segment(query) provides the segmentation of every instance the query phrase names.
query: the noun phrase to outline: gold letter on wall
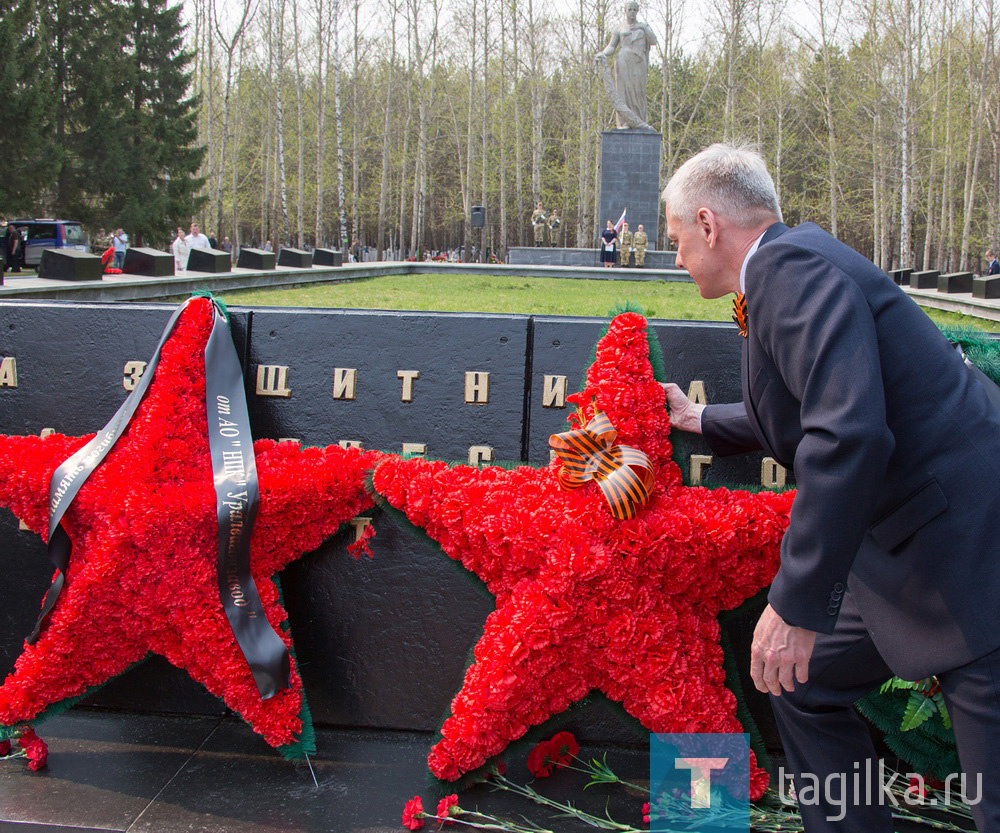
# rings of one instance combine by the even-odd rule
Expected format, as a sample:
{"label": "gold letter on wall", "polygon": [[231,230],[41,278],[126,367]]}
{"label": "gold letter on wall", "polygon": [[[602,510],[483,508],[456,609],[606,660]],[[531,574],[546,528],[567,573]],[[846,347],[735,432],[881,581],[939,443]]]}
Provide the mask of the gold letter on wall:
{"label": "gold letter on wall", "polygon": [[17,376],[16,357],[4,357],[0,363],[0,386],[10,387],[14,388],[18,387]]}
{"label": "gold letter on wall", "polygon": [[351,400],[355,400],[357,372],[355,368],[334,368],[334,382],[332,395],[334,399]]}
{"label": "gold letter on wall", "polygon": [[695,454],[690,456],[690,481],[692,485],[701,485],[703,478],[703,470],[712,465],[713,457],[709,455]]}
{"label": "gold letter on wall", "polygon": [[489,400],[489,380],[490,374],[487,372],[466,371],[465,376],[465,404],[487,404]]}
{"label": "gold letter on wall", "polygon": [[147,363],[143,361],[129,361],[124,366],[123,388],[127,391],[133,391],[139,382],[146,368]]}
{"label": "gold letter on wall", "polygon": [[489,462],[493,460],[493,447],[485,445],[474,445],[469,447],[468,460],[469,465],[478,466],[485,462]]}
{"label": "gold letter on wall", "polygon": [[291,390],[287,387],[288,367],[273,365],[258,365],[256,380],[256,394],[260,396],[281,397],[287,398],[291,396]]}
{"label": "gold letter on wall", "polygon": [[690,383],[687,395],[690,400],[698,404],[707,404],[707,397],[704,382],[700,380],[695,380]]}
{"label": "gold letter on wall", "polygon": [[769,489],[785,487],[787,470],[782,466],[772,457],[766,457],[762,460],[761,475],[761,485]]}
{"label": "gold letter on wall", "polygon": [[567,388],[567,377],[563,375],[545,375],[543,378],[543,397],[542,406],[546,408],[565,408],[565,404]]}
{"label": "gold letter on wall", "polygon": [[417,456],[421,457],[426,456],[427,447],[425,443],[410,443],[404,442],[402,445],[402,454],[405,458]]}
{"label": "gold letter on wall", "polygon": [[401,402],[413,402],[413,384],[415,379],[419,378],[421,372],[414,370],[397,370],[397,378],[402,379],[402,385]]}

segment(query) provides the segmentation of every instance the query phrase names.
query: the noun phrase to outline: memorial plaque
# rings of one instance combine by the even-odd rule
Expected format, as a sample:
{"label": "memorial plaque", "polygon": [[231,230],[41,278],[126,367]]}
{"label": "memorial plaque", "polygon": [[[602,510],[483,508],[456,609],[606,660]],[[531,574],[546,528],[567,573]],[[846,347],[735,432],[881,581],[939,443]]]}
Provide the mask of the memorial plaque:
{"label": "memorial plaque", "polygon": [[133,248],[129,247],[126,251],[123,266],[123,273],[142,276],[159,277],[173,276],[175,272],[174,256],[170,253],[143,247]]}
{"label": "memorial plaque", "polygon": [[898,285],[906,286],[910,284],[910,277],[912,273],[912,269],[907,268],[905,269],[900,269],[892,270],[888,272],[889,277]]}
{"label": "memorial plaque", "polygon": [[221,273],[230,272],[232,267],[231,254],[220,250],[210,249],[192,248],[189,253],[187,264],[187,272]]}
{"label": "memorial plaque", "polygon": [[104,264],[99,256],[85,252],[69,249],[43,249],[37,273],[39,278],[72,281],[87,281],[102,280],[104,273]]}
{"label": "memorial plaque", "polygon": [[969,272],[957,272],[939,276],[937,286],[939,292],[950,294],[972,293],[973,288],[973,273]]}
{"label": "memorial plaque", "polygon": [[312,253],[300,249],[290,248],[283,248],[279,251],[278,258],[278,265],[283,267],[302,268],[309,268],[313,266]]}
{"label": "memorial plaque", "polygon": [[[344,310],[232,310],[233,333],[243,361],[254,437],[294,438],[311,445],[342,443],[462,461],[548,461],[548,435],[566,428],[566,395],[578,389],[606,319]],[[469,652],[495,603],[472,576],[425,539],[414,536],[378,507],[364,513],[375,527],[374,559],[354,560],[345,550],[366,521],[358,520],[283,572],[284,592],[308,698],[317,723],[396,729],[434,730],[461,684]],[[76,436],[102,428],[141,375],[174,305],[45,304],[4,301],[0,343],[0,431],[27,435],[50,428]],[[732,324],[653,321],[670,378],[710,403],[738,399],[740,340]],[[33,624],[52,573],[40,536],[18,530],[16,518],[0,512],[0,675],[9,672]],[[159,657],[112,681],[88,702],[131,710],[222,714],[223,704]],[[575,713],[569,726],[582,739],[607,742],[637,740],[636,723],[621,722],[617,708],[600,697]],[[698,464],[704,485],[760,480],[760,455]],[[700,437],[674,432],[676,458],[688,478],[692,458],[711,455]],[[726,630],[745,642],[752,629],[748,613]]]}
{"label": "memorial plaque", "polygon": [[237,263],[237,267],[263,271],[275,269],[276,263],[276,256],[273,252],[269,252],[264,250],[246,247],[242,247],[239,252]]}
{"label": "memorial plaque", "polygon": [[986,276],[974,278],[973,283],[973,297],[984,299],[993,299],[1000,298],[1000,275],[996,276]]}
{"label": "memorial plaque", "polygon": [[927,271],[915,272],[910,275],[910,287],[917,289],[937,289],[938,285],[939,270],[925,270]]}
{"label": "memorial plaque", "polygon": [[334,249],[318,248],[313,251],[313,266],[322,266],[341,267],[343,264],[343,252]]}

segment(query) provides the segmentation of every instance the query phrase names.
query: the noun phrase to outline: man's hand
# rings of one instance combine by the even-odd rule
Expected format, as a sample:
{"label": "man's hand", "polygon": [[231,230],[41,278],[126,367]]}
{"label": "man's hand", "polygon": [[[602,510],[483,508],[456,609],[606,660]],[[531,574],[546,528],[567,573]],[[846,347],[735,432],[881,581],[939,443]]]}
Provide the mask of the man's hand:
{"label": "man's hand", "polygon": [[666,393],[672,426],[678,429],[699,434],[702,434],[701,422],[702,412],[706,406],[692,402],[682,390],[675,383],[660,383]]}
{"label": "man's hand", "polygon": [[816,637],[816,632],[787,624],[768,604],[757,623],[751,650],[751,675],[756,688],[762,692],[780,696],[783,689],[790,692],[794,689],[794,680],[804,684],[808,679],[808,668]]}

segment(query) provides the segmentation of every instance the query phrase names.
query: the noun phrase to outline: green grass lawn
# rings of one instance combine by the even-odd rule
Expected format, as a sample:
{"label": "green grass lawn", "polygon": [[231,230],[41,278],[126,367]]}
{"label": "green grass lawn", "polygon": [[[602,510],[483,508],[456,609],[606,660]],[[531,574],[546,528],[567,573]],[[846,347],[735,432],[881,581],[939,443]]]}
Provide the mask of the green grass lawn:
{"label": "green grass lawn", "polygon": [[[648,317],[666,319],[727,321],[731,319],[731,297],[712,300],[702,299],[693,283],[684,282],[587,280],[444,274],[421,274],[382,277],[344,283],[226,292],[222,299],[229,305],[416,310],[603,316],[617,306],[630,302],[642,308]],[[970,326],[990,331],[1000,331],[1000,323],[960,315],[929,310],[930,317],[942,326]]]}

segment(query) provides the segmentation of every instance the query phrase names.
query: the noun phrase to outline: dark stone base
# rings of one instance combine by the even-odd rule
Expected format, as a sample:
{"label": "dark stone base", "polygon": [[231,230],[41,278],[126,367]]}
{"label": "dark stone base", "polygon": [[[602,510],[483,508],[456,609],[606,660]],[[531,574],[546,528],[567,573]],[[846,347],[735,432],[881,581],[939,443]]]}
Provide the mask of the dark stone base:
{"label": "dark stone base", "polygon": [[973,279],[972,286],[973,297],[983,299],[993,299],[1000,298],[1000,275],[995,276],[985,276]]}
{"label": "dark stone base", "polygon": [[926,270],[928,271],[915,272],[910,275],[910,287],[917,289],[937,289],[940,274],[939,270]]}
{"label": "dark stone base", "polygon": [[910,285],[910,279],[913,269],[897,269],[888,272],[889,277],[891,277],[897,285],[906,286]]}
{"label": "dark stone base", "polygon": [[626,220],[631,231],[636,231],[639,224],[644,225],[650,249],[656,249],[660,206],[660,160],[662,134],[630,130],[613,130],[602,133],[601,189],[599,214],[595,231],[595,242],[605,229],[606,221],[617,222],[623,210],[627,210]]}
{"label": "dark stone base", "polygon": [[[30,773],[22,760],[6,762],[0,769],[0,829],[25,833],[92,833],[129,830],[133,833],[229,833],[245,829],[260,833],[328,833],[332,831],[401,831],[402,806],[417,793],[423,797],[425,810],[433,813],[440,798],[456,789],[430,785],[426,759],[434,737],[429,733],[318,729],[316,754],[310,758],[317,785],[306,764],[286,761],[237,719],[137,715],[76,709],[45,722],[40,731],[51,747],[47,768],[40,773]],[[604,817],[606,810],[616,821],[634,823],[644,797],[615,784],[584,789],[588,776],[566,769],[533,784],[542,794],[561,801],[571,800],[584,811]],[[461,794],[461,805],[509,819],[530,818],[556,833],[572,833],[582,828],[578,819],[556,817],[554,811],[482,783]],[[625,747],[582,746],[581,757],[603,759],[619,777],[634,782],[648,778],[648,734],[644,743]],[[523,785],[532,778],[525,767],[527,748],[508,756],[508,777]],[[428,822],[425,831],[439,830],[437,822]]]}
{"label": "dark stone base", "polygon": [[[581,267],[601,267],[599,249],[554,248],[544,247],[513,247],[508,250],[508,263],[512,265],[543,265]],[[676,251],[657,251],[647,250],[643,268],[657,270],[676,269]]]}
{"label": "dark stone base", "polygon": [[104,265],[100,257],[89,253],[68,249],[47,249],[43,250],[37,273],[39,278],[74,281],[85,281],[102,280],[104,273]]}
{"label": "dark stone base", "polygon": [[126,249],[123,267],[123,273],[141,276],[158,277],[166,277],[175,275],[175,267],[173,254],[149,248],[139,247]]}
{"label": "dark stone base", "polygon": [[189,253],[187,265],[187,271],[211,273],[224,273],[232,271],[231,254],[220,250],[193,248]]}
{"label": "dark stone base", "polygon": [[313,251],[313,266],[322,266],[341,267],[343,264],[344,253],[338,250],[330,249],[318,248]]}
{"label": "dark stone base", "polygon": [[312,253],[303,250],[291,248],[282,248],[278,255],[277,264],[283,267],[302,268],[311,268],[313,264],[313,258]]}
{"label": "dark stone base", "polygon": [[268,252],[264,250],[244,247],[240,249],[237,262],[237,267],[264,271],[276,269],[276,255],[272,252]]}
{"label": "dark stone base", "polygon": [[950,294],[971,293],[973,288],[973,274],[970,272],[963,272],[959,273],[952,273],[939,276],[937,286],[939,292]]}

